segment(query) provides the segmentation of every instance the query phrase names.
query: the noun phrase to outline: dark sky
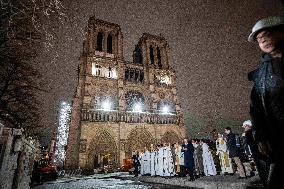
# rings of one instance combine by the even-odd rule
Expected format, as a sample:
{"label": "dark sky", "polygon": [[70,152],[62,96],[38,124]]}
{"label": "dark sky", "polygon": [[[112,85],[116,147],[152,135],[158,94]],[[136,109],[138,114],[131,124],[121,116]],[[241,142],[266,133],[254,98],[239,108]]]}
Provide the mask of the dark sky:
{"label": "dark sky", "polygon": [[49,23],[49,35],[46,39],[46,47],[40,58],[39,68],[43,74],[43,79],[47,85],[48,92],[40,98],[44,98],[42,112],[44,124],[51,130],[56,121],[56,113],[57,105],[60,100],[72,99],[76,87],[78,59],[82,50],[84,31],[89,17],[95,14],[96,18],[119,24],[121,27],[124,38],[124,55],[126,60],[131,60],[134,47],[144,32],[158,35],[162,34],[168,41],[170,48],[170,64],[176,69],[178,85],[178,93],[183,110],[186,115],[190,115],[198,119],[232,120],[240,124],[249,117],[249,98],[251,83],[247,81],[247,73],[258,65],[260,52],[256,46],[247,42],[247,38],[255,22],[262,17],[273,15],[279,15],[283,9],[280,0],[243,0],[239,1],[231,0],[133,0],[85,0],[69,1],[62,2],[58,9],[61,16]]}

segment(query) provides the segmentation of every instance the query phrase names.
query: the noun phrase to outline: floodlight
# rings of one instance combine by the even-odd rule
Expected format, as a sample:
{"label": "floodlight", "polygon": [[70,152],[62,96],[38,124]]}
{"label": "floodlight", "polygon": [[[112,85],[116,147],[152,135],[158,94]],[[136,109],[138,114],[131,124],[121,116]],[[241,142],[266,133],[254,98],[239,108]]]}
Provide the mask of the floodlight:
{"label": "floodlight", "polygon": [[111,103],[109,101],[105,101],[104,103],[103,101],[102,108],[104,111],[110,111],[111,109]]}
{"label": "floodlight", "polygon": [[168,106],[164,106],[162,109],[162,113],[165,114],[169,114],[169,107]]}
{"label": "floodlight", "polygon": [[138,103],[134,105],[133,111],[136,112],[142,112],[142,108],[141,104]]}

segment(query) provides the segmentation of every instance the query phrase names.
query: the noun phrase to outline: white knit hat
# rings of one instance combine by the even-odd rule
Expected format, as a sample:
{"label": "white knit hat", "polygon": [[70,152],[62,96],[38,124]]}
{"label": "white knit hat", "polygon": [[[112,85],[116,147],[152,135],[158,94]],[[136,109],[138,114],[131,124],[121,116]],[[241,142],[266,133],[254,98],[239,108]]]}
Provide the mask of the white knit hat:
{"label": "white knit hat", "polygon": [[248,126],[252,126],[252,124],[251,120],[247,120],[243,122],[243,126],[242,127]]}
{"label": "white knit hat", "polygon": [[283,18],[278,16],[273,16],[275,17],[270,17],[264,18],[260,20],[253,26],[252,31],[248,38],[249,43],[250,42],[254,42],[255,40],[256,35],[255,37],[255,35],[261,30],[266,28],[270,28],[276,26],[284,24],[284,22]]}

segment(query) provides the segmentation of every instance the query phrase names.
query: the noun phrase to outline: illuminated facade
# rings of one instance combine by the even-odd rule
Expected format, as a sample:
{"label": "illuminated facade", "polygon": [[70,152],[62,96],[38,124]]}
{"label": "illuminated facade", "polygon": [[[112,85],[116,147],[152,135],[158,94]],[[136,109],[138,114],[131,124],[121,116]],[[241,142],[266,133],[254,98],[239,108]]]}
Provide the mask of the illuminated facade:
{"label": "illuminated facade", "polygon": [[66,158],[66,169],[75,169],[79,167],[83,169],[92,169],[104,164],[112,163],[116,166],[120,166],[125,158],[131,158],[133,150],[143,149],[145,145],[149,148],[151,144],[157,144],[167,142],[171,143],[181,141],[186,134],[180,105],[177,95],[175,71],[169,66],[169,47],[167,42],[164,37],[147,34],[143,34],[133,52],[133,61],[129,62],[125,61],[123,55],[123,36],[119,25],[96,19],[92,16],[89,20],[79,67],[78,86],[73,101],[71,119]]}

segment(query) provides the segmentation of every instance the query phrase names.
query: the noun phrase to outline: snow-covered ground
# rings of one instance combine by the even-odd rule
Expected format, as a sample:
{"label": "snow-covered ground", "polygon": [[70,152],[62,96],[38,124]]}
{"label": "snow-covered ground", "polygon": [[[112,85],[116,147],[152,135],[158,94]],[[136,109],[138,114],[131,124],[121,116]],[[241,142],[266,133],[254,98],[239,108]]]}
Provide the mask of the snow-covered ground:
{"label": "snow-covered ground", "polygon": [[149,185],[145,185],[139,181],[123,180],[112,177],[118,176],[122,176],[123,178],[123,174],[119,173],[112,173],[114,174],[109,174],[105,175],[99,174],[86,177],[76,177],[57,179],[59,180],[44,183],[44,184],[33,187],[33,189],[81,189],[79,188],[86,189],[127,189],[148,189],[153,188]]}

